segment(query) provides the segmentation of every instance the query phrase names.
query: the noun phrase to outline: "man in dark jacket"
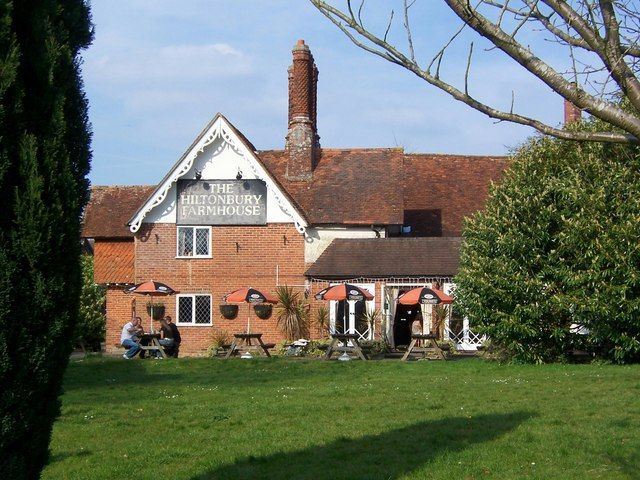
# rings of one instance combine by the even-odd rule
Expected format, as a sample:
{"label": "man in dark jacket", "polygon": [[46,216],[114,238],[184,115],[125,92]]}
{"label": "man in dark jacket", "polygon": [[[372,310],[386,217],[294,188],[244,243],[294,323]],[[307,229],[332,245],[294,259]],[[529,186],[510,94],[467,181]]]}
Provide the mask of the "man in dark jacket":
{"label": "man in dark jacket", "polygon": [[160,321],[161,325],[162,338],[159,341],[169,356],[176,358],[178,357],[180,342],[181,344],[181,337],[177,327],[172,322],[172,317],[167,316]]}

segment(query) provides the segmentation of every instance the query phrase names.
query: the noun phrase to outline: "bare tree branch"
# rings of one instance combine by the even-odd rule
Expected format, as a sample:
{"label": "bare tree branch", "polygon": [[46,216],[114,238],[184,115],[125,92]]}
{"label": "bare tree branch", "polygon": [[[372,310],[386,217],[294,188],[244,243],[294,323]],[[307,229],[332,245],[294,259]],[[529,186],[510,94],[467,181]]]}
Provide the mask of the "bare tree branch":
{"label": "bare tree branch", "polygon": [[[530,126],[543,133],[560,138],[575,140],[589,140],[624,143],[640,143],[640,83],[637,76],[638,65],[635,59],[639,56],[638,37],[640,30],[640,15],[633,0],[479,0],[475,6],[468,0],[443,0],[446,4],[464,23],[435,54],[425,69],[417,62],[410,22],[409,10],[416,0],[409,3],[403,0],[404,16],[404,27],[407,37],[407,54],[387,41],[391,25],[391,18],[382,38],[364,27],[360,15],[365,4],[362,0],[357,21],[348,0],[346,14],[327,0],[310,0],[313,5],[348,36],[350,40],[361,48],[402,67],[469,106],[499,121],[506,121]],[[470,95],[470,71],[473,52],[473,42],[470,46],[461,90],[441,77],[441,68],[446,50],[460,34],[466,25],[486,39],[546,85],[579,108],[619,129],[621,133],[609,132],[578,132],[549,125],[537,119],[514,112],[514,92],[509,111],[500,110]],[[525,27],[531,29],[539,25],[552,42],[567,49],[567,64],[571,66],[570,73],[555,69],[532,51],[530,46],[521,44],[516,38]],[[609,101],[605,95],[607,80],[615,81],[616,88],[636,111],[627,112],[616,102]],[[584,52],[580,60],[575,56],[574,47]],[[602,85],[602,92],[590,86]],[[436,66],[435,75],[430,72],[435,62]],[[495,11],[491,18],[486,15]],[[587,62],[598,60],[592,65]]]}

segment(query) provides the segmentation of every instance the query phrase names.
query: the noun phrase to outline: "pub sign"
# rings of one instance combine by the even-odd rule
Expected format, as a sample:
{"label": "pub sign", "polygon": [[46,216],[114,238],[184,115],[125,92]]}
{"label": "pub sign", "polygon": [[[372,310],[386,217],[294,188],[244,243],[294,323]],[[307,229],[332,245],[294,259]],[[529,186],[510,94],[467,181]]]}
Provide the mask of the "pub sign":
{"label": "pub sign", "polygon": [[266,225],[266,204],[267,190],[265,181],[254,179],[247,180],[177,180],[177,224],[188,225]]}

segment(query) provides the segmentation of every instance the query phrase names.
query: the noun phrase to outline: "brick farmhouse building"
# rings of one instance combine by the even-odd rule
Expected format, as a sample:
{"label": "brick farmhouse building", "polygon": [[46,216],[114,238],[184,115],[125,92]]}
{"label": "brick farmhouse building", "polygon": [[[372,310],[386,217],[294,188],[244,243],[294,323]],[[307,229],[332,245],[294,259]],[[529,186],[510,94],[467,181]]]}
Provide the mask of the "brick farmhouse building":
{"label": "brick farmhouse building", "polygon": [[[293,49],[293,64],[289,69],[289,113],[285,149],[260,151],[220,113],[213,118],[156,186],[94,186],[85,214],[83,236],[94,240],[95,281],[107,287],[107,352],[118,349],[121,327],[136,312],[145,319],[147,298],[123,293],[124,287],[151,279],[167,283],[180,294],[159,298],[180,329],[182,337],[181,354],[200,355],[210,346],[215,331],[238,332],[246,330],[247,318],[252,314],[251,329],[263,333],[265,341],[275,342],[283,338],[274,316],[265,320],[257,319],[247,304],[240,305],[237,319],[225,319],[220,313],[223,295],[240,287],[253,287],[273,294],[277,285],[288,285],[300,290],[310,300],[313,312],[319,303],[312,296],[330,283],[347,281],[369,289],[376,298],[369,302],[328,302],[331,328],[360,334],[362,338],[373,339],[384,335],[394,344],[406,344],[412,312],[395,304],[397,295],[410,287],[437,284],[448,292],[457,271],[462,220],[483,207],[490,182],[499,180],[508,160],[504,157],[404,153],[402,148],[321,149],[316,122],[316,92],[318,72],[308,46],[301,40]],[[357,319],[364,308],[380,310],[382,321],[371,328]],[[423,309],[423,330],[431,330],[429,311]],[[463,327],[449,324],[449,335],[459,334]]]}

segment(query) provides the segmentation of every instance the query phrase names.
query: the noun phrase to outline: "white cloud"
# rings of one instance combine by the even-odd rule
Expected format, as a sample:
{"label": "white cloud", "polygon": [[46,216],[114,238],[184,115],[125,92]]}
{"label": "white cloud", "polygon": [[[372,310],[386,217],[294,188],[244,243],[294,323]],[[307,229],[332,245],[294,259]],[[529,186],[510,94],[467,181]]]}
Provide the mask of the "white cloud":
{"label": "white cloud", "polygon": [[85,58],[84,73],[92,81],[97,83],[124,84],[141,81],[154,83],[187,80],[191,82],[211,78],[245,77],[253,73],[251,57],[225,43],[215,43],[204,45],[177,45],[154,48],[123,49],[107,53],[95,58]]}

